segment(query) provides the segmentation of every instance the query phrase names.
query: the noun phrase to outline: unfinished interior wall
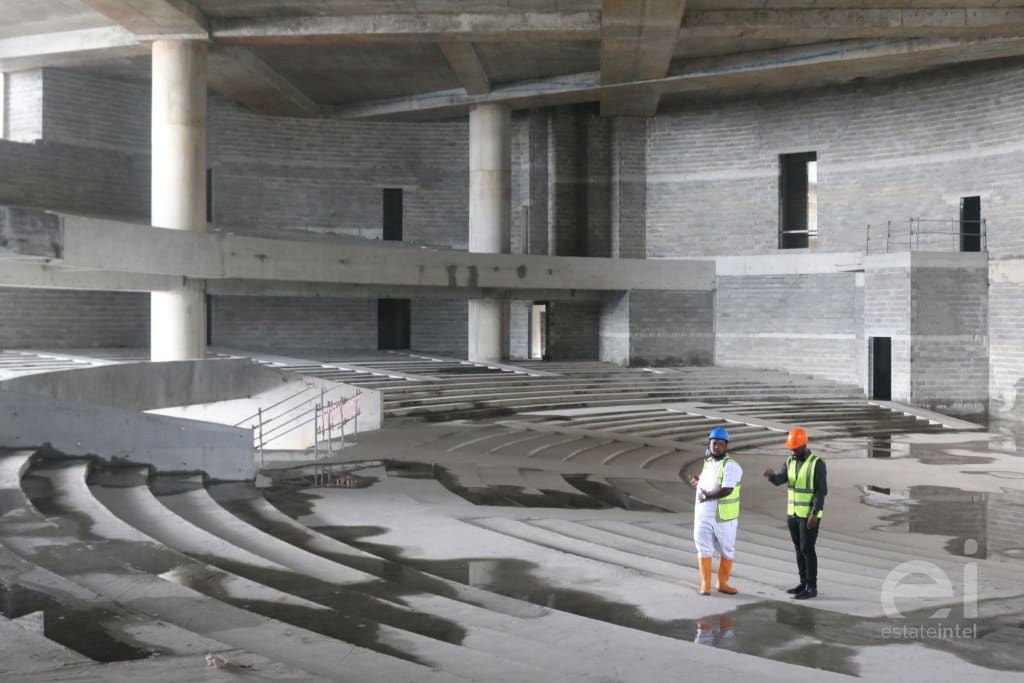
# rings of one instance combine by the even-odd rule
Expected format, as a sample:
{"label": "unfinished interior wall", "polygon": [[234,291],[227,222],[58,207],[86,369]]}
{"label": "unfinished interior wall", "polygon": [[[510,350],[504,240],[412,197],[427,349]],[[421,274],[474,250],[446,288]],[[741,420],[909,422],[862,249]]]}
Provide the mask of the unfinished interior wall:
{"label": "unfinished interior wall", "polygon": [[[685,111],[667,112],[649,120],[647,142],[647,255],[657,257],[782,254],[779,245],[779,156],[814,151],[817,157],[817,241],[801,253],[907,253],[911,250],[959,252],[960,207],[963,197],[980,197],[990,268],[987,302],[973,297],[969,306],[987,313],[986,329],[947,333],[912,328],[909,296],[924,297],[927,306],[961,310],[964,288],[977,292],[979,287],[952,272],[949,286],[911,288],[910,272],[865,272],[860,294],[853,276],[779,278],[739,273],[719,280],[716,363],[807,371],[841,381],[855,381],[869,389],[867,344],[872,336],[892,337],[894,400],[946,401],[967,408],[976,400],[963,395],[965,382],[991,396],[993,412],[1015,410],[1024,380],[1024,326],[1019,325],[1024,244],[1024,196],[1016,189],[1024,167],[1024,68],[1016,59],[941,69],[909,77],[871,80],[791,96],[690,104]],[[801,354],[807,319],[829,321],[817,331],[811,354]],[[911,217],[925,219],[931,238],[910,237]],[[897,320],[885,312],[889,298],[908,296]],[[820,291],[853,325],[837,318],[813,295]],[[912,363],[922,370],[911,377],[898,366]],[[792,299],[774,294],[778,290],[807,293]],[[880,286],[886,277],[899,286],[889,291]],[[960,359],[937,364],[937,358]]]}

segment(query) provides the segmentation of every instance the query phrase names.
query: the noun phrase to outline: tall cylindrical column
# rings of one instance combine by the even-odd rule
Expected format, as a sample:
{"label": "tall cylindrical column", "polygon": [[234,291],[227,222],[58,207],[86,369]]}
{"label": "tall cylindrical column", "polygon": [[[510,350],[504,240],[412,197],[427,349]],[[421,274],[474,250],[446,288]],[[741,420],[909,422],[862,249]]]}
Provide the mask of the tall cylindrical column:
{"label": "tall cylindrical column", "polygon": [[[207,48],[204,42],[190,41],[158,40],[152,46],[152,122],[151,221],[153,226],[173,229],[206,231]],[[155,361],[205,358],[206,340],[206,303],[202,283],[184,284],[181,288],[151,293],[151,358]]]}
{"label": "tall cylindrical column", "polygon": [[[487,104],[471,106],[469,118],[469,155],[470,159],[469,188],[469,251],[483,253],[509,253],[511,238],[511,115],[507,106]],[[507,357],[508,337],[508,302],[494,299],[475,299],[468,302],[468,321],[469,327],[468,356],[471,361],[497,361]]]}

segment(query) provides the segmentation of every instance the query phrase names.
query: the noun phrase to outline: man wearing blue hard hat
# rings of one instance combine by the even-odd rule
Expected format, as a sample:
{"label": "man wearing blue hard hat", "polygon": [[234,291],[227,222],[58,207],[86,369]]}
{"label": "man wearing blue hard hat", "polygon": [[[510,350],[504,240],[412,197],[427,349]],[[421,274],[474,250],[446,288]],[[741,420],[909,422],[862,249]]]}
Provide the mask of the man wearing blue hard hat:
{"label": "man wearing blue hard hat", "polygon": [[716,551],[720,556],[716,587],[719,592],[733,595],[739,591],[727,583],[732,570],[739,513],[742,467],[727,454],[729,443],[729,434],[723,427],[716,427],[708,434],[708,444],[702,470],[699,476],[689,475],[689,484],[697,490],[694,517],[694,540],[697,549],[701,582],[699,591],[700,595],[710,595],[713,557]]}

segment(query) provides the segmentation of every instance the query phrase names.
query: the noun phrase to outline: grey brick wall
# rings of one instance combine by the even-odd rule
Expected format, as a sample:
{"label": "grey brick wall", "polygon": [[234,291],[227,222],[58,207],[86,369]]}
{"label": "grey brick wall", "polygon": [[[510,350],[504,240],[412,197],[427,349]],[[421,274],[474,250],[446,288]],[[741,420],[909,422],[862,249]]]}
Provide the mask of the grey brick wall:
{"label": "grey brick wall", "polygon": [[989,339],[991,408],[993,412],[1013,414],[1024,419],[1024,284],[993,282],[989,288]]}
{"label": "grey brick wall", "polygon": [[509,307],[509,357],[513,360],[520,360],[527,359],[529,355],[529,344],[530,316],[532,301],[512,300]]}
{"label": "grey brick wall", "polygon": [[[902,268],[895,264],[890,267],[867,268],[864,278],[863,296],[864,300],[864,332],[865,342],[875,337],[887,337],[891,339],[891,398],[896,401],[909,402],[911,397],[911,377],[910,373],[911,349],[911,316],[910,312],[911,276],[909,261],[905,260]],[[869,368],[865,368],[864,385],[866,392],[871,392]]]}
{"label": "grey brick wall", "polygon": [[144,293],[121,293],[31,289],[0,288],[0,348],[32,348],[43,349],[117,347],[149,347],[149,295]]}
{"label": "grey brick wall", "polygon": [[410,307],[410,350],[464,359],[468,353],[468,309],[467,302],[463,300],[423,299],[412,299]]}
{"label": "grey brick wall", "polygon": [[632,117],[618,117],[612,123],[611,140],[610,203],[610,228],[612,236],[612,254],[624,258],[645,258],[646,251],[646,120]]}
{"label": "grey brick wall", "polygon": [[466,248],[468,239],[468,127],[465,122],[404,124],[393,122],[357,122],[326,119],[306,120],[258,116],[218,98],[211,99],[209,116],[209,158],[214,170],[214,221],[219,224],[244,228],[290,227],[339,234],[355,234],[372,238],[381,236],[383,187],[403,187],[403,231],[405,241]]}
{"label": "grey brick wall", "polygon": [[858,339],[855,275],[849,274],[719,276],[715,301],[715,363],[726,366],[771,368],[786,371],[812,374],[842,382],[856,382],[858,375],[856,343]]}
{"label": "grey brick wall", "polygon": [[529,173],[529,229],[528,252],[532,254],[549,254],[549,224],[548,203],[549,181],[549,165],[548,130],[549,118],[547,110],[529,112],[529,152],[530,156]]}
{"label": "grey brick wall", "polygon": [[584,256],[588,254],[586,211],[587,206],[586,187],[586,148],[587,140],[585,122],[588,114],[577,107],[561,106],[555,108],[550,124],[552,128],[549,137],[549,249],[551,254],[561,256]]}
{"label": "grey brick wall", "polygon": [[150,167],[148,155],[144,157],[106,150],[98,150],[47,142],[23,143],[0,141],[0,164],[5,170],[0,177],[0,203],[39,207],[54,210],[149,222]]}
{"label": "grey brick wall", "polygon": [[659,116],[650,121],[648,140],[648,254],[659,256],[773,252],[777,245],[778,155],[815,150],[818,154],[819,250],[863,250],[869,223],[878,229],[889,221],[905,232],[908,217],[958,219],[960,196],[981,195],[993,254],[1022,253],[1024,234],[1018,227],[1024,214],[1024,197],[1014,189],[1024,167],[1024,68],[1005,62],[942,70],[910,78],[872,81],[857,87],[834,88],[801,95],[695,106],[690,111]]}
{"label": "grey brick wall", "polygon": [[611,123],[609,119],[600,117],[597,111],[588,111],[584,121],[586,138],[585,155],[585,182],[580,189],[585,193],[586,209],[587,255],[595,257],[609,257],[613,255],[613,238],[611,230],[611,203],[612,191],[611,182],[612,146]]}
{"label": "grey brick wall", "polygon": [[548,333],[547,352],[551,360],[598,360],[599,354],[600,304],[596,302],[573,302],[558,301],[549,303],[548,312]]}
{"label": "grey brick wall", "polygon": [[300,355],[307,350],[354,350],[377,349],[377,299],[361,299],[217,296],[213,298],[211,305],[211,340],[213,345],[265,351],[285,355],[291,354]]}
{"label": "grey brick wall", "polygon": [[43,72],[43,138],[48,141],[81,147],[108,149],[131,155],[150,156],[151,122],[151,90],[148,82],[130,82],[100,78],[83,73],[48,69]]}
{"label": "grey brick wall", "polygon": [[629,297],[630,365],[712,365],[715,353],[714,324],[715,309],[714,305],[715,293],[711,291],[632,291]]}
{"label": "grey brick wall", "polygon": [[0,166],[6,170],[0,177],[0,202],[149,222],[150,183],[148,86],[47,69],[10,74],[10,141],[0,141]]}

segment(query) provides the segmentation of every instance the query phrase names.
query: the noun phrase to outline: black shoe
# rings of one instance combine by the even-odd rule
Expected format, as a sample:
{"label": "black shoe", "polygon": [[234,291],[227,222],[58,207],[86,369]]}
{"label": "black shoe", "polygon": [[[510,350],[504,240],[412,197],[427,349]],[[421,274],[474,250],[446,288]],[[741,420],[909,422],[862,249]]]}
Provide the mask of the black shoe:
{"label": "black shoe", "polygon": [[807,587],[803,582],[797,586],[793,588],[786,590],[786,593],[796,595],[801,593],[805,591]]}
{"label": "black shoe", "polygon": [[794,599],[800,600],[809,599],[817,597],[817,592],[816,587],[809,586],[802,592],[794,595]]}

